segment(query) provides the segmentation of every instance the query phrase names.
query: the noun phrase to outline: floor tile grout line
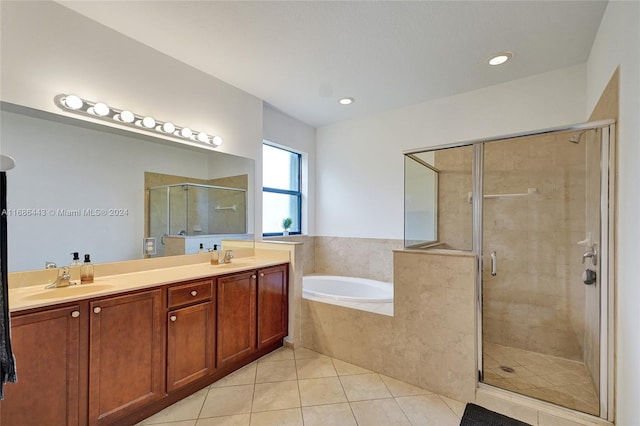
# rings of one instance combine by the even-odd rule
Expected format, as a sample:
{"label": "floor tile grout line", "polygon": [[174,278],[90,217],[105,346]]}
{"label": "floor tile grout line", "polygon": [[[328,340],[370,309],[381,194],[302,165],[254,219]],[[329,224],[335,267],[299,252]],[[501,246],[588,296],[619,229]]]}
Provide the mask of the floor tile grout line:
{"label": "floor tile grout line", "polygon": [[[338,373],[337,377],[341,387],[350,410],[354,420],[358,426],[360,423],[357,418],[347,394],[346,390],[344,389],[344,385],[341,379],[341,377]],[[332,359],[332,363],[335,369],[335,363],[333,362],[333,358],[330,359]],[[336,372],[337,374],[337,370],[336,368]]]}
{"label": "floor tile grout line", "polygon": [[[304,412],[302,409],[302,396],[301,394],[298,373],[297,368],[297,364],[294,360],[294,366],[296,377],[296,384],[298,392],[299,404],[300,402],[300,408],[299,406],[303,426],[304,426]],[[295,358],[295,354],[294,352],[294,356]]]}
{"label": "floor tile grout line", "polygon": [[254,363],[256,364],[254,376],[253,380],[252,389],[251,400],[249,414],[249,425],[251,425],[251,423],[253,416],[253,406],[255,395],[255,391],[257,375],[257,366],[258,362]]}
{"label": "floor tile grout line", "polygon": [[196,418],[196,424],[198,419],[199,421],[203,409],[211,389],[211,385],[210,385],[208,386],[207,387],[207,391],[205,396],[202,402],[202,404],[200,408],[200,410],[198,410],[198,414]]}
{"label": "floor tile grout line", "polygon": [[392,397],[392,398],[395,403],[400,409],[403,414],[410,425],[413,425],[413,421],[412,423],[408,415],[400,404],[398,403],[397,398],[398,397]]}
{"label": "floor tile grout line", "polygon": [[440,399],[458,419],[462,419],[461,418],[453,409],[443,398],[442,395],[438,394],[433,394],[435,395]]}

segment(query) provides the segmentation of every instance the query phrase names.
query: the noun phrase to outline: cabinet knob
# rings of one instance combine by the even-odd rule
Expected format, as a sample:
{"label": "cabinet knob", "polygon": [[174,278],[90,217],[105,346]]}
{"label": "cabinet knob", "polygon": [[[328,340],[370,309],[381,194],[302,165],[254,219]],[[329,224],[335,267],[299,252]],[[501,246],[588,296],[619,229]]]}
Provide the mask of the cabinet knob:
{"label": "cabinet knob", "polygon": [[101,312],[101,308],[99,307],[94,307],[93,311],[96,315],[97,314]]}
{"label": "cabinet knob", "polygon": [[264,273],[260,273],[260,277],[264,277]]}
{"label": "cabinet knob", "polygon": [[76,310],[71,313],[71,316],[74,318],[78,318],[80,316],[80,312]]}
{"label": "cabinet knob", "polygon": [[256,279],[256,275],[252,275],[251,277],[252,279]]}
{"label": "cabinet knob", "polygon": [[174,322],[177,320],[177,316],[175,315],[171,315],[170,318],[171,321]]}
{"label": "cabinet knob", "polygon": [[193,290],[190,294],[194,297],[197,295],[197,291]]}

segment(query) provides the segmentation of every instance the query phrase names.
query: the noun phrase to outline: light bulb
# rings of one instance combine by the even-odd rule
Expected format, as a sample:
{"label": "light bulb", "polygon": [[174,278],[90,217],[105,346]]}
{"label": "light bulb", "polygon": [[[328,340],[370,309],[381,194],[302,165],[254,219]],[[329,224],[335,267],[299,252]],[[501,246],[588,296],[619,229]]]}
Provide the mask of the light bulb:
{"label": "light bulb", "polygon": [[83,106],[83,101],[77,96],[73,95],[69,95],[64,98],[63,102],[66,107],[73,110],[77,110]]}
{"label": "light bulb", "polygon": [[98,102],[93,107],[93,111],[96,115],[101,116],[106,116],[108,115],[110,110],[108,106],[104,103]]}
{"label": "light bulb", "polygon": [[175,126],[170,122],[165,122],[162,126],[162,130],[167,133],[173,133],[175,130]]}
{"label": "light bulb", "polygon": [[509,60],[513,57],[513,53],[511,52],[505,51],[491,57],[488,62],[489,64],[494,66],[503,64]]}
{"label": "light bulb", "polygon": [[197,136],[198,141],[202,142],[203,143],[207,143],[209,142],[209,138],[206,132],[199,132]]}
{"label": "light bulb", "polygon": [[190,128],[185,127],[180,130],[180,135],[185,138],[189,138],[192,136],[192,132]]}
{"label": "light bulb", "polygon": [[134,121],[135,117],[133,113],[127,110],[124,110],[119,114],[120,120],[126,123],[131,123]]}
{"label": "light bulb", "polygon": [[340,98],[339,103],[342,105],[349,105],[353,103],[354,101],[354,99],[350,97]]}
{"label": "light bulb", "polygon": [[147,128],[153,128],[155,125],[155,119],[152,118],[152,117],[146,116],[142,121],[142,125]]}
{"label": "light bulb", "polygon": [[222,138],[219,136],[215,136],[212,138],[212,142],[214,146],[220,146],[222,143]]}

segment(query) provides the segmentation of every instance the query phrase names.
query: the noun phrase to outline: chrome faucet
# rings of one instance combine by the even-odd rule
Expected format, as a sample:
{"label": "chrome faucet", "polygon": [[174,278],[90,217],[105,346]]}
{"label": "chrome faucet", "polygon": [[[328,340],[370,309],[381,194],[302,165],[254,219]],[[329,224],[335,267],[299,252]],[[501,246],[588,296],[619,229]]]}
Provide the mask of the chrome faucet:
{"label": "chrome faucet", "polygon": [[[63,287],[67,287],[71,285],[76,285],[70,281],[71,277],[68,267],[58,268],[58,277],[54,282],[49,284],[45,286],[45,289],[58,288]],[[46,267],[49,269],[53,269],[55,267]]]}
{"label": "chrome faucet", "polygon": [[57,268],[57,264],[55,262],[47,261],[45,263],[45,269],[55,269]]}
{"label": "chrome faucet", "polygon": [[224,258],[224,263],[231,263],[231,259],[234,257],[232,251],[233,250],[226,250]]}

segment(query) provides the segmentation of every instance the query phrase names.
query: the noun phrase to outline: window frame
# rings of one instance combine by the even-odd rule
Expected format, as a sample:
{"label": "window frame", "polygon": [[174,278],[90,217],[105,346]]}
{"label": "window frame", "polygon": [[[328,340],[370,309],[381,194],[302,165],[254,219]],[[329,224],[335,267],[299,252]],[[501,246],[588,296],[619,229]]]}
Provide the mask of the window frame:
{"label": "window frame", "polygon": [[[270,193],[294,196],[296,199],[298,218],[291,218],[295,221],[297,219],[299,226],[299,231],[290,231],[289,235],[302,235],[302,154],[291,149],[265,141],[263,141],[263,147],[265,145],[285,151],[296,156],[298,165],[297,170],[297,175],[298,191],[263,186],[262,189],[263,197],[265,192]],[[263,237],[284,236],[284,230],[281,232],[263,232]],[[263,175],[264,173],[264,162],[263,160]],[[263,202],[263,211],[265,207]]]}

